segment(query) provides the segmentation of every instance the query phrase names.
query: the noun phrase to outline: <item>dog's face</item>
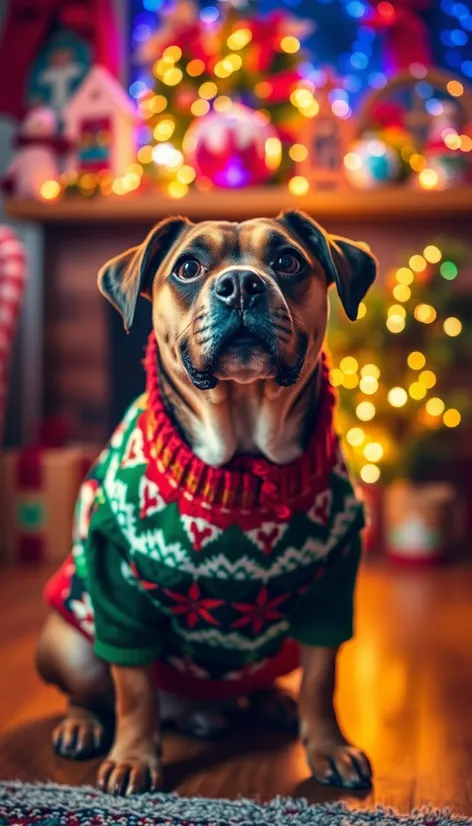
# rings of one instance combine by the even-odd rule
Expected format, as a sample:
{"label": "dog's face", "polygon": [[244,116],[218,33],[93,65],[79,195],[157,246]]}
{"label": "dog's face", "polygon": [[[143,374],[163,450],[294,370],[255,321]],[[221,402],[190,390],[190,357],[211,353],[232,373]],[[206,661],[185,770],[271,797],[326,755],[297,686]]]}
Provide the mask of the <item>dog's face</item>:
{"label": "dog's face", "polygon": [[185,370],[194,386],[202,390],[212,389],[221,379],[244,383],[262,379],[272,379],[281,386],[295,384],[304,368],[315,365],[324,337],[327,319],[327,288],[334,281],[348,316],[355,320],[359,303],[375,277],[375,259],[359,244],[327,235],[314,221],[301,213],[289,212],[276,219],[256,219],[240,223],[210,221],[194,224],[182,218],[169,219],[156,226],[142,245],[109,262],[99,273],[99,288],[122,313],[127,330],[131,326],[138,297],[141,293],[152,300],[154,328],[161,350],[165,350],[175,366]]}

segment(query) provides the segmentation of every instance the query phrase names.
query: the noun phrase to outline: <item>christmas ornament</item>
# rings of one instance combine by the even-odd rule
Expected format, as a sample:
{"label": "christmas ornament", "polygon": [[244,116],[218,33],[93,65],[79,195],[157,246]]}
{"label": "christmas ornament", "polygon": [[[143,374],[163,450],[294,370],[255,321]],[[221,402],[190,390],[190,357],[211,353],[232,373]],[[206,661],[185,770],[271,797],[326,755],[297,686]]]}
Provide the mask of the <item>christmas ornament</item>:
{"label": "christmas ornament", "polygon": [[399,180],[401,176],[401,165],[397,151],[382,140],[374,133],[366,133],[362,138],[350,145],[349,151],[344,160],[347,179],[354,187],[365,190],[374,189]]}
{"label": "christmas ornament", "polygon": [[262,183],[271,177],[273,171],[268,160],[268,141],[278,141],[276,129],[256,112],[242,105],[234,104],[227,112],[219,113],[214,111],[207,115],[194,121],[187,132],[183,144],[186,161],[196,169],[197,175],[209,179],[214,185],[225,188],[235,188]]}
{"label": "christmas ornament", "polygon": [[3,189],[16,197],[23,198],[40,198],[44,183],[57,181],[60,173],[60,158],[70,147],[69,141],[58,136],[58,121],[54,110],[48,107],[36,107],[27,114],[22,123],[16,142],[18,151],[7,170],[1,183]]}

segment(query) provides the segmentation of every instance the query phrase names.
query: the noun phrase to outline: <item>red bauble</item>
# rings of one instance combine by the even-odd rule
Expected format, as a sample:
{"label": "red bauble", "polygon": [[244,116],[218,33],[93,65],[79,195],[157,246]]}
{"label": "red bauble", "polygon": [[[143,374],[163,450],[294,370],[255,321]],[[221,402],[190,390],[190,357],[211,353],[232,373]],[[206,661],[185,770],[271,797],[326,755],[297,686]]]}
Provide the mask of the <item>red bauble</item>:
{"label": "red bauble", "polygon": [[261,184],[273,175],[273,169],[268,166],[266,156],[266,142],[268,138],[278,138],[277,131],[261,114],[243,105],[233,104],[229,110],[224,112],[212,112],[194,121],[190,127],[184,139],[184,150],[187,162],[197,170],[197,175],[209,179],[216,186],[224,188],[237,188]]}

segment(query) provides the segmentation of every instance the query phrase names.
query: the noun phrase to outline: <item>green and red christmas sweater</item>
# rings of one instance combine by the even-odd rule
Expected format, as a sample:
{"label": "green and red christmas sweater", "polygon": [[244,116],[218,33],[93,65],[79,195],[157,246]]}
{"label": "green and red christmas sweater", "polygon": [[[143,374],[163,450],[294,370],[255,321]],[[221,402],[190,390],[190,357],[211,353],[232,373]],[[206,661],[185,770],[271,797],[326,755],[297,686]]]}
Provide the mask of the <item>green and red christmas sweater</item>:
{"label": "green and red christmas sweater", "polygon": [[329,383],[326,360],[322,358],[322,382],[314,432],[303,456],[289,465],[277,466],[259,457],[238,457],[219,470],[199,460],[180,436],[167,414],[159,389],[157,343],[151,335],[146,356],[147,383],[145,394],[133,403],[81,487],[74,520],[72,553],[46,587],[46,600],[92,641],[97,655],[110,663],[130,666],[154,662],[158,687],[178,694],[209,699],[242,695],[266,686],[298,665],[299,643],[334,647],[352,637],[354,587],[361,546],[360,531],[364,524],[362,504],[354,492],[333,426],[335,392]]}

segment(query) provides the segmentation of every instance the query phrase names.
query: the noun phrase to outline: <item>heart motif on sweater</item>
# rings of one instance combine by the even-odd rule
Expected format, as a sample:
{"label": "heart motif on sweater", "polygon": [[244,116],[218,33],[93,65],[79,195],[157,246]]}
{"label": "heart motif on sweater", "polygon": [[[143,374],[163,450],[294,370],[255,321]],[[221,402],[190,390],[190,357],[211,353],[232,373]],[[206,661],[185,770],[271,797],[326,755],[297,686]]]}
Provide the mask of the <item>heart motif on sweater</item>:
{"label": "heart motif on sweater", "polygon": [[247,537],[266,555],[270,554],[277,543],[281,539],[287,528],[287,523],[281,523],[265,522],[260,527],[246,532]]}
{"label": "heart motif on sweater", "polygon": [[144,519],[163,510],[166,506],[166,504],[159,492],[159,488],[156,483],[144,476],[141,479],[139,489],[139,496],[140,518]]}
{"label": "heart motif on sweater", "polygon": [[210,542],[216,539],[223,532],[219,528],[200,517],[194,517],[186,515],[181,515],[182,524],[189,539],[193,546],[194,551],[199,552]]}
{"label": "heart motif on sweater", "polygon": [[331,490],[325,490],[317,496],[313,505],[307,513],[308,518],[313,522],[324,526],[327,524],[331,510],[332,500],[332,494]]}

